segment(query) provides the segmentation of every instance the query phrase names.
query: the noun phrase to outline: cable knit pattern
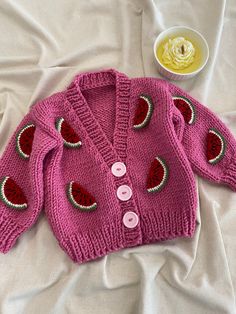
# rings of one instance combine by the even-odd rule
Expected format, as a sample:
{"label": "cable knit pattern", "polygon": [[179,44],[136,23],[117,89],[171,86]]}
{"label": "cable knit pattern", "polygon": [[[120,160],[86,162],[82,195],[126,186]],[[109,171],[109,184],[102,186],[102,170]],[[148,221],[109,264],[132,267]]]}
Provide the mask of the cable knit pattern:
{"label": "cable knit pattern", "polygon": [[[50,96],[34,105],[13,134],[0,160],[1,199],[0,204],[0,251],[6,253],[11,249],[20,235],[35,223],[43,206],[46,215],[60,246],[74,262],[82,263],[121,249],[179,237],[192,237],[195,233],[197,200],[194,172],[216,183],[222,183],[236,191],[236,143],[234,137],[216,115],[180,88],[162,79],[150,78],[129,78],[124,74],[112,69],[83,73],[76,75],[66,89]],[[141,94],[151,100],[151,115],[149,103],[140,102]],[[24,129],[25,125],[34,125],[34,132]],[[134,121],[138,121],[140,128],[134,128]],[[57,121],[66,121],[57,128]],[[209,130],[215,130],[210,137]],[[71,181],[70,189],[68,195],[68,185]],[[7,176],[12,180],[4,180]]]}

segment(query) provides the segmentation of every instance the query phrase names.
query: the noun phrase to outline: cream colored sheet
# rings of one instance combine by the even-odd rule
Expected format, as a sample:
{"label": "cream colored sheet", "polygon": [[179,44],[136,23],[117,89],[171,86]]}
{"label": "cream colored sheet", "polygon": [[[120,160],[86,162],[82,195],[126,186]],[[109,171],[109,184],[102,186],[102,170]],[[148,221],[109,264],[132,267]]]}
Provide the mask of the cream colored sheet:
{"label": "cream colored sheet", "polygon": [[[111,0],[59,0],[55,1],[41,0],[0,0],[0,133],[1,153],[20,120],[34,102],[64,88],[77,72],[113,67],[132,76],[158,76],[152,54],[152,45],[156,35],[165,28],[175,25],[186,25],[197,29],[205,35],[210,47],[210,58],[206,69],[194,79],[178,84],[221,116],[236,136],[236,0],[154,0],[139,1]],[[79,266],[71,261],[59,247],[43,213],[35,226],[21,237],[13,249],[6,255],[0,255],[0,314],[43,314],[47,313],[112,314],[229,314],[236,313],[235,300],[236,276],[236,194],[224,187],[211,184],[197,177],[200,203],[198,214],[199,226],[193,239],[180,239],[124,250],[90,263]]]}

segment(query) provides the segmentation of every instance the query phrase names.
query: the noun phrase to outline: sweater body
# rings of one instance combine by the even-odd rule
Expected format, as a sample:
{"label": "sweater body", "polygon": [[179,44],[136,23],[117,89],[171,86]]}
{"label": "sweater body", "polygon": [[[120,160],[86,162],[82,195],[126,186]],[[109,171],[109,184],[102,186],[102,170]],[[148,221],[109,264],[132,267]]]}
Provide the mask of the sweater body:
{"label": "sweater body", "polygon": [[[24,191],[28,207],[23,210],[10,209],[5,199],[0,207],[5,217],[10,219],[12,225],[17,224],[17,232],[2,242],[2,251],[7,252],[13,245],[18,236],[35,222],[42,207],[61,248],[77,263],[82,263],[121,249],[179,237],[193,237],[196,225],[197,194],[193,170],[210,180],[228,185],[235,190],[235,177],[236,170],[234,158],[235,144],[233,137],[218,118],[184,92],[164,80],[151,78],[130,78],[112,69],[98,72],[83,73],[76,76],[66,90],[55,94],[35,105],[26,120],[36,125],[31,155],[27,160],[23,160],[11,149],[3,155],[2,164],[6,165],[8,154],[15,155],[11,166],[22,167],[22,162],[30,168],[30,179],[23,185],[20,176],[14,176],[7,165],[1,168],[1,177],[12,177]],[[209,163],[207,134],[211,128],[219,130],[227,140],[226,152],[220,161],[216,164]],[[175,96],[180,96],[180,90],[184,100],[187,96],[193,107],[196,120],[193,124],[190,118],[187,123],[182,108],[174,105]],[[139,127],[135,126],[135,116],[143,110],[138,112],[136,107],[149,105],[149,119]],[[3,194],[7,194],[6,184],[1,186]],[[153,182],[157,182],[155,187],[149,187]],[[69,139],[73,139],[74,144],[68,143]],[[28,216],[29,223],[23,223]],[[121,176],[118,171],[123,171]],[[6,235],[3,231],[2,238]]]}

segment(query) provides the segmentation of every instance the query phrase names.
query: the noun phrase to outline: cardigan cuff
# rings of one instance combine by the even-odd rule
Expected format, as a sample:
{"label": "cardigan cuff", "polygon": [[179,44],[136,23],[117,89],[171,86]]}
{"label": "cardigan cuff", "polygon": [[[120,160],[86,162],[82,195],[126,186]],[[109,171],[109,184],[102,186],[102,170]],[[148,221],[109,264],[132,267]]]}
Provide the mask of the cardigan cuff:
{"label": "cardigan cuff", "polygon": [[221,182],[227,185],[234,191],[236,191],[236,157],[234,157],[229,165],[221,179]]}
{"label": "cardigan cuff", "polygon": [[12,248],[20,234],[21,234],[21,228],[9,217],[8,217],[1,213],[0,216],[0,252],[2,253],[6,253]]}

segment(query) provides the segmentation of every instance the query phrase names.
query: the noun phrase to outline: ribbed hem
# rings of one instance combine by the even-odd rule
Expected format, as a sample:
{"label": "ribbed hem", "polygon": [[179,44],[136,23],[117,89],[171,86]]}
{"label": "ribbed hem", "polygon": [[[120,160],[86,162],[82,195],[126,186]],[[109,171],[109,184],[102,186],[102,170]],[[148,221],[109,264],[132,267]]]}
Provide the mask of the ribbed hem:
{"label": "ribbed hem", "polygon": [[229,186],[232,190],[236,191],[236,156],[231,162],[225,172],[222,178],[221,177],[221,182]]}
{"label": "ribbed hem", "polygon": [[148,215],[143,215],[141,223],[143,227],[141,227],[143,234],[143,243],[149,243],[153,242],[157,240],[169,240],[178,237],[191,237],[194,235],[196,224],[196,212],[192,212],[153,212]]}
{"label": "ribbed hem", "polygon": [[95,230],[87,233],[74,234],[64,241],[63,240],[60,244],[62,248],[71,258],[74,262],[81,263],[91,260],[93,260],[106,255],[109,252],[113,252],[118,250],[124,247],[124,240],[121,228],[117,229],[116,224],[111,224],[107,226],[104,226],[100,229]]}
{"label": "ribbed hem", "polygon": [[131,229],[127,229],[122,223],[122,219],[117,219],[117,222],[108,225],[90,232],[77,234],[73,234],[69,237],[58,242],[62,248],[70,257],[74,262],[81,263],[93,260],[124,248],[133,247],[155,242],[158,246],[158,241],[168,240],[180,237],[192,237],[194,234],[196,223],[196,214],[191,212],[170,212],[172,213],[164,212],[154,213],[147,215],[141,217],[139,228],[138,227],[140,233],[136,241],[129,242],[128,236],[129,230],[131,234],[137,228]]}
{"label": "ribbed hem", "polygon": [[2,215],[0,215],[0,252],[5,253],[7,253],[13,246],[19,236],[21,232],[21,228],[9,217]]}

